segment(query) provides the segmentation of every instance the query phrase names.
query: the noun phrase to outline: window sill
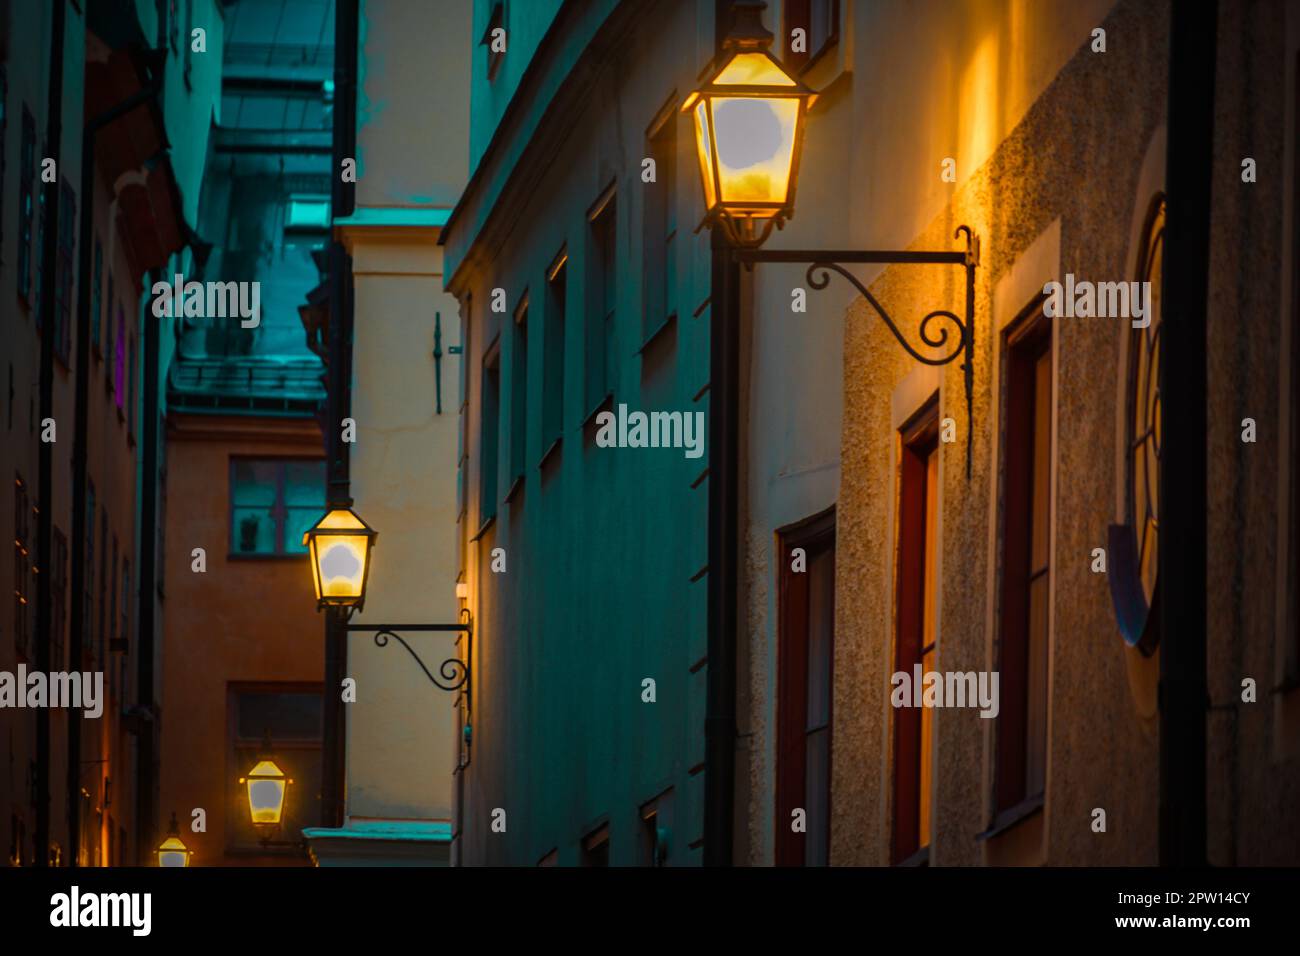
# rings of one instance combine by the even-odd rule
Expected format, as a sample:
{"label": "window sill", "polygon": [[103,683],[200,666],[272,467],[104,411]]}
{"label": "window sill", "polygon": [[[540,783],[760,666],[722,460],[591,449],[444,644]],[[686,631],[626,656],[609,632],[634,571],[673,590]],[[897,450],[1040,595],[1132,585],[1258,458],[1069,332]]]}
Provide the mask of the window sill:
{"label": "window sill", "polygon": [[594,423],[595,418],[603,411],[608,411],[612,410],[613,402],[613,396],[612,391],[606,394],[584,418],[581,426],[585,430]]}
{"label": "window sill", "polygon": [[562,436],[557,436],[540,458],[538,466],[539,470],[544,470],[549,462],[557,455],[562,443]]}
{"label": "window sill", "polygon": [[929,845],[921,848],[910,856],[894,865],[901,868],[929,867]]}
{"label": "window sill", "polygon": [[496,514],[491,514],[484,519],[478,530],[471,539],[471,543],[479,540],[491,529],[495,522],[496,518]]}
{"label": "window sill", "polygon": [[307,552],[297,553],[258,553],[241,552],[237,553],[227,553],[226,557],[228,561],[247,562],[270,561],[295,561],[305,559],[309,556]]}
{"label": "window sill", "polygon": [[643,354],[651,348],[678,319],[675,311],[667,316],[654,328],[648,332],[641,347],[638,351],[638,354]]}
{"label": "window sill", "polygon": [[978,841],[983,841],[997,837],[1038,813],[1042,811],[1044,804],[1044,794],[1040,793],[998,813],[989,827],[974,838]]}
{"label": "window sill", "polygon": [[505,496],[504,501],[506,504],[510,504],[519,492],[523,489],[525,481],[524,475],[520,472],[513,480]]}

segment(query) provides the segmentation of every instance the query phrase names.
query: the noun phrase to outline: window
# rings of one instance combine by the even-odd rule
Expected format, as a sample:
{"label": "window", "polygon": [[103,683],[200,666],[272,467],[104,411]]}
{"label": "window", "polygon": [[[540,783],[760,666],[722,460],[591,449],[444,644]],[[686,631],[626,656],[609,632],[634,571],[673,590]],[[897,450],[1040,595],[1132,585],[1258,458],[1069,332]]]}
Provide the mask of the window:
{"label": "window", "polygon": [[101,508],[100,535],[100,543],[101,547],[99,577],[98,619],[95,630],[96,640],[92,649],[97,667],[102,667],[104,662],[105,626],[107,603],[106,597],[109,590],[108,573],[109,520],[106,508]]}
{"label": "window", "polygon": [[[96,490],[93,480],[87,477],[87,497],[85,559],[82,632],[92,633],[94,617],[95,547]],[[69,666],[73,669],[80,669],[83,665],[83,661],[72,661]],[[83,639],[83,656],[87,655],[91,649]]]}
{"label": "window", "polygon": [[124,551],[122,566],[121,591],[121,607],[117,633],[115,641],[110,650],[124,653],[129,647],[130,639],[131,611],[132,603],[130,562],[126,559]]}
{"label": "window", "polygon": [[94,352],[100,355],[103,266],[103,249],[100,241],[97,237],[94,244],[92,282],[90,306],[91,324],[91,344]]}
{"label": "window", "polygon": [[614,370],[614,332],[616,289],[616,211],[615,198],[611,189],[590,218],[587,269],[586,370],[585,406],[589,418],[612,391],[612,374]]}
{"label": "window", "polygon": [[123,412],[125,400],[124,390],[126,374],[126,338],[125,315],[123,309],[118,305],[117,312],[114,360],[113,391],[115,403],[120,416]]}
{"label": "window", "polygon": [[100,653],[98,662],[100,667],[107,671],[110,667],[107,654],[111,647],[113,637],[111,632],[116,625],[117,616],[118,576],[118,540],[115,533],[112,539],[112,548],[110,564],[110,576],[108,588],[109,604],[105,629],[101,634]]}
{"label": "window", "polygon": [[676,235],[676,195],[677,111],[672,109],[648,142],[648,155],[654,160],[656,180],[647,184],[644,192],[643,237],[644,282],[643,297],[643,340],[647,340],[661,329],[675,312],[674,290],[676,283],[675,241]]}
{"label": "window", "polygon": [[482,372],[482,403],[480,425],[480,525],[485,526],[496,514],[496,496],[497,492],[500,397],[500,364],[499,345],[493,345],[484,360]]}
{"label": "window", "polygon": [[37,184],[36,177],[36,142],[35,121],[31,113],[24,106],[22,124],[22,138],[20,158],[19,203],[19,254],[17,270],[17,288],[20,298],[30,306],[32,299],[32,274],[34,246],[34,220]]}
{"label": "window", "polygon": [[511,458],[511,495],[515,490],[514,484],[522,480],[527,449],[527,426],[528,300],[526,295],[516,312],[513,328],[511,390],[511,434],[510,438]]}
{"label": "window", "polygon": [[179,51],[179,0],[167,0],[168,4],[168,10],[167,19],[169,31],[169,41],[172,52],[175,53]]}
{"label": "window", "polygon": [[187,89],[192,89],[192,83],[191,78],[193,61],[193,42],[192,35],[194,28],[193,0],[186,0],[186,12],[185,16],[187,33],[183,40],[184,46],[183,69],[183,77]]}
{"label": "window", "polygon": [[[778,649],[776,864],[786,866],[824,866],[829,864],[832,700],[833,695],[835,516],[833,509],[780,532],[780,613]],[[789,822],[796,807],[806,811],[806,833],[793,833]],[[794,571],[792,554],[795,547],[804,550],[803,570]]]}
{"label": "window", "polygon": [[653,800],[643,805],[639,811],[640,824],[639,831],[639,865],[647,867],[661,867],[667,865],[670,848],[672,807],[672,790],[670,789]]}
{"label": "window", "polygon": [[14,632],[16,652],[21,659],[29,655],[30,622],[29,607],[31,575],[30,536],[30,519],[31,513],[26,486],[21,476],[16,476],[14,496]]}
{"label": "window", "polygon": [[1161,297],[1165,203],[1163,195],[1156,195],[1148,210],[1136,279],[1151,282],[1148,327],[1129,329],[1127,368],[1125,490],[1125,523],[1109,527],[1108,578],[1118,626],[1125,641],[1150,656],[1159,641],[1157,588],[1161,402],[1158,389],[1161,330]]}
{"label": "window", "polygon": [[291,232],[324,232],[328,230],[330,221],[330,197],[326,195],[318,195],[294,194],[289,197],[285,221],[285,230]]}
{"label": "window", "polygon": [[[938,403],[936,397],[900,431],[899,502],[896,594],[895,671],[912,675],[917,664],[924,673],[933,669],[935,643],[934,612],[938,477]],[[932,750],[932,708],[923,707],[894,708],[894,792],[892,858],[894,863],[924,862],[930,841]]]}
{"label": "window", "polygon": [[316,459],[256,459],[232,458],[230,469],[230,554],[235,555],[286,556],[306,554],[307,549],[302,543],[302,537],[325,510],[325,461]]}
{"label": "window", "polygon": [[67,605],[68,599],[67,576],[68,544],[64,533],[56,527],[53,531],[51,573],[51,669],[56,670],[64,670],[64,645],[67,628]]}
{"label": "window", "polygon": [[127,414],[128,436],[134,436],[136,417],[136,398],[135,394],[137,378],[136,355],[136,338],[133,333],[129,339],[129,356],[127,364],[126,404]]}
{"label": "window", "polygon": [[563,432],[565,321],[567,271],[567,255],[562,253],[551,270],[546,287],[545,316],[543,336],[544,363],[543,370],[542,447],[545,455],[561,439]]}
{"label": "window", "polygon": [[[818,58],[820,54],[838,39],[839,0],[783,0],[784,29],[782,42],[785,50],[785,63],[797,72]],[[796,29],[804,30],[805,48],[798,52],[792,48],[792,32]]]}
{"label": "window", "polygon": [[76,195],[71,186],[65,182],[61,184],[59,209],[58,250],[56,263],[54,320],[55,334],[55,354],[65,366],[69,364],[71,352],[71,340],[72,318],[71,313],[76,225]]}
{"label": "window", "polygon": [[999,812],[1015,809],[1028,800],[1040,798],[1045,788],[1048,655],[1051,414],[1052,383],[1050,323],[1037,302],[1028,317],[1012,328],[1007,337],[1004,458],[1003,462],[1002,571],[999,630],[1000,707],[996,728],[996,771],[995,810]]}
{"label": "window", "polygon": [[505,56],[504,50],[493,50],[494,31],[498,29],[504,29],[506,25],[506,19],[505,0],[494,0],[490,10],[487,27],[480,42],[486,47],[487,55],[487,76],[489,81],[495,80]]}
{"label": "window", "polygon": [[609,867],[609,825],[605,824],[582,839],[582,848],[581,865],[585,867]]}
{"label": "window", "polygon": [[232,685],[229,690],[229,749],[231,764],[235,771],[231,776],[233,806],[239,811],[226,815],[227,843],[231,850],[260,853],[277,852],[294,853],[294,849],[270,850],[259,845],[260,835],[252,824],[248,810],[247,786],[237,782],[263,758],[265,742],[268,736],[274,761],[293,782],[286,789],[280,833],[287,837],[298,834],[303,826],[314,826],[320,819],[321,734],[322,718],[320,685],[270,684],[266,685]]}
{"label": "window", "polygon": [[7,115],[7,72],[5,67],[0,64],[0,254],[3,250],[3,242],[5,178],[6,166],[5,160],[6,152]]}
{"label": "window", "polygon": [[[107,286],[107,292],[102,319],[104,325],[105,346],[104,350],[107,366],[105,377],[106,390],[111,394],[114,387],[114,379],[113,368],[115,360],[115,345],[113,321],[113,313],[115,302],[114,276],[110,270],[108,277]],[[97,325],[101,320],[97,314],[94,321]]]}

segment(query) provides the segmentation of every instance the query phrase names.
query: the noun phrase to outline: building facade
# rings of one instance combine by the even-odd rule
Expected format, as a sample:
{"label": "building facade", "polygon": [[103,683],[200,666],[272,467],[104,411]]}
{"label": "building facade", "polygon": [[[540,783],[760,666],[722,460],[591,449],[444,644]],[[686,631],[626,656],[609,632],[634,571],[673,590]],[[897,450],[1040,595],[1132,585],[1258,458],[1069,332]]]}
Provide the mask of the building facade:
{"label": "building facade", "polygon": [[[822,291],[806,265],[761,263],[738,272],[737,495],[710,495],[710,434],[702,458],[638,445],[630,412],[703,411],[726,398],[709,377],[714,282],[707,233],[687,233],[703,216],[691,128],[676,111],[712,60],[730,4],[685,2],[520,4],[475,4],[470,181],[444,231],[447,287],[461,302],[465,387],[460,548],[474,625],[471,726],[458,822],[460,861],[521,864],[698,863],[708,857],[706,810],[706,740],[723,720],[734,744],[730,831],[729,863],[940,865],[1156,864],[1170,814],[1168,748],[1194,744],[1195,732],[1160,720],[1161,623],[1180,599],[1160,589],[1162,457],[1161,342],[1173,29],[1168,4],[981,5],[769,2],[762,15],[776,56],[820,94],[807,120],[794,217],[766,249],[962,250],[964,224],[977,236],[971,405],[960,362],[933,366],[908,355],[867,298],[837,277]],[[1220,7],[1214,97],[1207,416],[1207,700],[1206,795],[1210,861],[1231,865],[1294,861],[1297,851],[1285,808],[1294,802],[1294,558],[1293,97],[1273,66],[1295,72],[1293,16],[1283,3]],[[962,268],[849,266],[923,359],[944,358],[935,309],[962,313]],[[736,661],[711,653],[709,602],[718,501],[738,517]],[[710,680],[735,664],[736,713],[706,722]],[[925,704],[928,673],[954,696]]]}
{"label": "building facade", "polygon": [[[333,4],[271,3],[224,6],[220,81],[208,152],[203,158],[198,232],[206,239],[203,257],[176,264],[185,281],[238,284],[250,315],[192,310],[164,319],[175,328],[176,346],[162,377],[167,442],[159,473],[165,489],[161,755],[159,810],[164,825],[174,813],[193,866],[306,865],[300,831],[320,822],[323,751],[322,715],[324,654],[303,534],[325,511],[326,462],[321,435],[324,365],[304,334],[300,316],[320,281],[320,259],[328,237]],[[268,753],[290,779],[279,830],[271,835],[253,827],[244,777]]]}
{"label": "building facade", "polygon": [[[6,3],[0,9],[0,166],[5,203],[0,213],[0,285],[13,306],[3,313],[8,438],[0,452],[11,496],[4,573],[14,586],[0,651],[0,671],[77,672],[103,682],[97,713],[60,708],[3,709],[8,771],[1,785],[12,865],[112,865],[148,861],[155,843],[157,687],[154,614],[157,604],[155,523],[141,463],[156,453],[160,430],[145,391],[148,367],[169,350],[169,330],[146,321],[145,296],[152,274],[187,252],[199,183],[193,149],[203,154],[218,63],[192,53],[177,5],[133,2],[111,5]],[[209,2],[188,6],[211,21],[208,42],[221,49],[220,21]],[[49,328],[53,361],[45,365],[40,336]]]}
{"label": "building facade", "polygon": [[[470,6],[411,5],[393,0],[367,0],[359,5],[355,204],[349,212],[334,215],[333,227],[350,260],[353,319],[348,417],[354,424],[347,471],[356,512],[378,532],[364,607],[353,624],[456,623],[460,605],[456,591],[458,556],[450,529],[456,526],[461,361],[455,355],[460,336],[457,301],[443,291],[443,252],[437,240],[468,173]],[[347,635],[346,677],[355,682],[356,695],[345,707],[345,800],[343,826],[308,830],[313,857],[321,865],[447,865],[450,860],[455,772],[460,756],[462,695],[437,690],[395,641],[382,648],[362,630]],[[463,656],[462,642],[455,633],[402,633],[435,675],[444,660]]]}

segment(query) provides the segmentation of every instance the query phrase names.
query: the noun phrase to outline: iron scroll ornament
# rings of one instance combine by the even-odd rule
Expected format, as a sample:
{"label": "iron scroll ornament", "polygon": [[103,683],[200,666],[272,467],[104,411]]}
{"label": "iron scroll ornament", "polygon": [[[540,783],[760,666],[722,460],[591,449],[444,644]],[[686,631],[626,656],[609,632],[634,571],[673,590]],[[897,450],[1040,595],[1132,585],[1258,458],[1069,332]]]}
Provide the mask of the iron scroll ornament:
{"label": "iron scroll ornament", "polygon": [[442,683],[428,668],[415,650],[396,631],[385,629],[377,631],[374,635],[374,644],[379,647],[387,646],[390,637],[396,639],[407,651],[432,683],[441,689],[450,692],[458,690],[463,686],[468,676],[468,668],[464,661],[457,657],[445,659],[439,667],[439,672],[448,684]]}
{"label": "iron scroll ornament", "polygon": [[[966,237],[966,251],[933,252],[927,251],[790,250],[735,249],[732,253],[737,260],[749,266],[758,262],[808,263],[806,279],[812,289],[820,291],[828,287],[832,270],[847,279],[885,323],[895,338],[914,359],[929,366],[944,366],[963,356],[962,370],[967,418],[966,478],[970,481],[972,474],[973,452],[974,301],[975,273],[980,257],[980,241],[968,225],[961,225],[954,231],[954,238]],[[918,264],[962,265],[966,274],[966,312],[964,320],[951,310],[937,309],[926,313],[918,322],[918,333],[922,342],[930,348],[941,349],[948,345],[952,330],[945,325],[932,334],[932,325],[937,321],[951,324],[957,332],[958,345],[948,353],[933,357],[923,355],[907,339],[895,321],[866,286],[844,267],[843,263]]]}
{"label": "iron scroll ornament", "polygon": [[[408,653],[432,683],[441,690],[449,692],[462,691],[469,695],[468,682],[472,649],[473,622],[469,608],[461,608],[459,624],[379,624],[373,625],[347,624],[346,629],[350,632],[362,631],[374,632],[374,644],[381,648],[388,646],[390,639],[395,639]],[[426,665],[421,657],[401,635],[398,631],[443,632],[456,632],[465,634],[467,639],[465,659],[454,657],[445,659],[438,667],[441,680]]]}

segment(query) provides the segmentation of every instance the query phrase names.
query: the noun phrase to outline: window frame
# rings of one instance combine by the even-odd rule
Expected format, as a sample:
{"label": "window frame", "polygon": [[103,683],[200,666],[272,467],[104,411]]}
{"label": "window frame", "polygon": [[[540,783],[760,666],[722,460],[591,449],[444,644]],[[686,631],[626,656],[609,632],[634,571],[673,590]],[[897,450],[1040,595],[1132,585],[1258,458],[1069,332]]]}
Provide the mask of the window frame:
{"label": "window frame", "polygon": [[[1030,787],[1027,776],[1030,760],[1031,683],[1032,589],[1036,580],[1044,578],[1049,611],[1054,570],[1051,550],[1053,462],[1053,432],[1052,411],[1055,383],[1051,366],[1054,330],[1051,320],[1043,312],[1044,297],[1038,295],[1003,332],[1002,360],[1004,367],[1001,416],[1004,438],[1001,443],[1002,503],[999,532],[998,661],[1001,703],[994,727],[994,772],[991,831],[1027,817],[1044,804],[1046,788],[1046,763],[1050,742],[1044,725],[1041,759],[1044,773],[1041,787]],[[1046,473],[1042,516],[1034,514],[1033,482],[1039,454],[1045,457]],[[1045,564],[1036,569],[1032,551],[1039,517],[1044,524]],[[1037,373],[1041,362],[1048,362],[1047,409],[1038,408]],[[1046,449],[1039,448],[1037,414],[1046,414]],[[1043,724],[1047,725],[1048,674],[1042,674]],[[1050,652],[1050,624],[1043,638],[1045,661]]]}
{"label": "window frame", "polygon": [[479,512],[480,516],[478,536],[482,534],[495,519],[497,512],[497,492],[499,481],[500,421],[501,414],[500,385],[501,370],[500,339],[499,334],[485,351],[480,372],[479,461]]}
{"label": "window frame", "polygon": [[567,249],[562,248],[548,270],[543,304],[542,409],[542,452],[540,464],[544,464],[561,444],[565,430],[564,421],[565,360],[569,274]]}
{"label": "window frame", "polygon": [[[834,725],[834,572],[836,553],[836,507],[832,507],[777,531],[778,565],[778,595],[775,835],[775,863],[779,866],[807,866],[810,828],[800,835],[791,829],[792,811],[799,808],[812,815],[808,805],[807,766],[808,739],[813,732],[824,728],[827,734],[826,799],[820,810],[825,816],[825,844],[819,851],[829,864],[831,827]],[[811,560],[822,554],[829,554],[831,579],[831,625],[826,676],[827,712],[825,725],[817,728],[808,728],[810,627]],[[795,548],[804,548],[806,561],[803,573],[791,569],[791,554]]]}
{"label": "window frame", "polygon": [[[782,0],[782,47],[785,65],[797,76],[809,70],[827,53],[837,45],[840,37],[841,0]],[[828,32],[815,46],[813,28],[813,6],[817,3],[825,3],[827,7]],[[794,53],[789,49],[791,32],[796,28],[804,28],[808,42],[808,50],[803,53]]]}
{"label": "window frame", "polygon": [[618,226],[616,183],[611,183],[603,192],[588,214],[586,234],[586,310],[584,364],[584,389],[585,421],[590,420],[614,393],[617,349],[616,338],[618,284],[617,278],[618,246],[617,238]]}
{"label": "window frame", "polygon": [[[327,460],[319,456],[299,455],[276,455],[270,456],[233,454],[228,457],[226,500],[227,559],[235,561],[279,560],[301,560],[309,557],[308,550],[286,551],[287,521],[290,507],[306,507],[288,505],[285,498],[287,464],[318,463],[322,470],[320,513],[324,514],[328,507],[324,491],[328,473]],[[276,551],[238,551],[234,546],[238,538],[235,522],[235,508],[252,506],[235,504],[236,470],[240,463],[271,464],[276,465],[276,495],[270,511],[275,516],[275,529]]]}
{"label": "window frame", "polygon": [[[938,454],[939,400],[936,392],[898,429],[898,492],[897,545],[895,561],[895,601],[893,673],[913,674],[914,665],[923,664],[927,649],[923,633],[925,603],[934,601],[934,595],[925,593],[924,581],[927,564],[935,557],[926,551],[926,519],[929,455]],[[924,706],[893,707],[892,762],[891,864],[898,865],[928,865],[929,845],[920,844],[921,818],[926,798],[921,789],[926,776],[921,763],[933,754],[923,752]],[[942,584],[935,578],[936,590]]]}

